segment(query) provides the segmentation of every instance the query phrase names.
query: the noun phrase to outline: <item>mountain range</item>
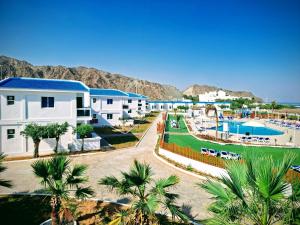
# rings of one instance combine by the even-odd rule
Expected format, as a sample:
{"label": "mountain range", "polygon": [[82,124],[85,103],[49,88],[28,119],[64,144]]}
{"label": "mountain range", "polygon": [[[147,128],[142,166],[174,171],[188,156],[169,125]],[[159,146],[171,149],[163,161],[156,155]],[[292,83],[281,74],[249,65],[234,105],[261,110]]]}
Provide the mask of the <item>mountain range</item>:
{"label": "mountain range", "polygon": [[[129,92],[136,92],[147,96],[151,99],[156,100],[160,99],[161,100],[181,99],[185,95],[190,95],[195,96],[204,92],[218,90],[222,88],[212,86],[195,84],[182,91],[173,86],[133,78],[119,74],[112,73],[93,68],[89,68],[81,66],[77,67],[53,66],[46,65],[44,66],[35,66],[26,61],[4,56],[0,56],[0,72],[1,78],[8,77],[33,77],[38,78],[61,79],[77,80],[83,82],[90,87],[97,88],[108,88],[117,89]],[[259,100],[261,99],[255,96],[250,92],[244,91],[237,91],[225,90],[231,95],[246,97],[253,97]]]}

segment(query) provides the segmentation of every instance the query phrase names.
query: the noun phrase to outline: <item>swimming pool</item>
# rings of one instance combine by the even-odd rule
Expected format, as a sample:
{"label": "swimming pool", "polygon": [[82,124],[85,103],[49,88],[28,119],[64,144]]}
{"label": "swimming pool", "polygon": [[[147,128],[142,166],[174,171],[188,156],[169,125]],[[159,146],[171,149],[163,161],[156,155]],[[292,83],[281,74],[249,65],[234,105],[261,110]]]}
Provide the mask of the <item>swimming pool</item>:
{"label": "swimming pool", "polygon": [[[223,121],[227,123],[228,123],[229,131],[230,133],[234,133],[237,134],[237,130],[240,130],[239,131],[239,134],[244,135],[248,134],[251,135],[274,135],[280,135],[284,134],[284,132],[274,129],[267,127],[257,127],[247,126],[243,126],[241,125],[245,122],[231,121]],[[223,131],[223,122],[220,122],[218,130],[221,131]],[[239,127],[239,129],[238,129],[238,125]]]}

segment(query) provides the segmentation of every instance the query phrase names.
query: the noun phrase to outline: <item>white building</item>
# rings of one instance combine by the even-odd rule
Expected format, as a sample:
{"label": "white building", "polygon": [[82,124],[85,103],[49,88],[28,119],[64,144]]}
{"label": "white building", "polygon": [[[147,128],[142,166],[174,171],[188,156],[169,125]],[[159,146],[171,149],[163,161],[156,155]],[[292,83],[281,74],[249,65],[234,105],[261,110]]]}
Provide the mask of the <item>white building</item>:
{"label": "white building", "polygon": [[[207,93],[201,94],[199,96],[199,101],[202,102],[215,102],[219,99],[220,100],[232,100],[240,98],[241,97],[236,96],[232,96],[225,92],[226,91],[220,90],[216,90],[218,91],[205,92]],[[251,99],[250,97],[242,97],[244,98]]]}
{"label": "white building", "polygon": [[209,104],[212,104],[216,106],[218,110],[220,110],[224,108],[230,108],[230,103],[228,102],[200,102],[182,101],[148,101],[148,109],[151,111],[171,111],[176,108],[181,107],[179,106],[187,107],[190,109],[195,105],[200,107],[204,107]]}
{"label": "white building", "polygon": [[95,89],[91,88],[90,91],[91,100],[92,118],[92,124],[95,126],[121,126],[123,123],[122,119],[126,115],[122,112],[127,108],[125,103],[128,101],[128,94],[122,91],[113,89]]}
{"label": "white building", "polygon": [[[19,133],[24,129],[26,124],[31,123],[35,123],[44,125],[55,122],[60,123],[67,122],[74,127],[79,123],[85,123],[91,119],[90,108],[90,103],[89,88],[81,82],[75,81],[47,79],[27,78],[8,78],[0,82],[0,152],[11,155],[23,153],[32,153],[34,148],[31,138],[25,138]],[[70,127],[68,132],[60,138],[59,149],[68,149],[68,144],[72,143],[74,136]],[[55,139],[43,139],[40,144],[40,152],[52,151],[55,143]]]}
{"label": "white building", "polygon": [[[128,97],[127,101],[128,109],[127,113],[129,117],[133,118],[138,117],[144,117],[146,112],[146,103],[147,97],[139,94],[133,93],[128,92]],[[126,101],[124,104],[125,107],[126,103]],[[124,109],[125,113],[127,112]]]}
{"label": "white building", "polygon": [[124,92],[119,90],[111,89],[96,89],[90,88],[91,103],[92,115],[92,119],[91,123],[95,126],[112,126],[133,125],[133,118],[144,116],[146,112],[146,101],[147,97],[137,94]]}

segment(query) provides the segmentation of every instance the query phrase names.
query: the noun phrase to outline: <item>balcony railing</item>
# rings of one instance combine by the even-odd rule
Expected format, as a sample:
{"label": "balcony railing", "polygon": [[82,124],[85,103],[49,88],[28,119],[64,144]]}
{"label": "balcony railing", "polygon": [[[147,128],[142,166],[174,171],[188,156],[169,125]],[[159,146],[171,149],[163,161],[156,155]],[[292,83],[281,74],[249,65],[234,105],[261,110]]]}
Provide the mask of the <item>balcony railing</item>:
{"label": "balcony railing", "polygon": [[91,115],[91,109],[89,108],[77,108],[77,117],[90,117]]}

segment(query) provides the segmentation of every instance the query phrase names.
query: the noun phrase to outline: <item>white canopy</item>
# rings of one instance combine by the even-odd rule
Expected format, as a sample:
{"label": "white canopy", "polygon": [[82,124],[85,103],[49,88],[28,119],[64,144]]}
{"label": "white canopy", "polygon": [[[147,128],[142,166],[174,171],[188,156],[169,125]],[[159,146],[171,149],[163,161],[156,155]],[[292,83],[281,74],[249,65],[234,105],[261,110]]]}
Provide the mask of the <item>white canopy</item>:
{"label": "white canopy", "polygon": [[246,126],[257,127],[265,127],[265,125],[255,121],[250,121],[243,123],[242,126]]}

